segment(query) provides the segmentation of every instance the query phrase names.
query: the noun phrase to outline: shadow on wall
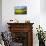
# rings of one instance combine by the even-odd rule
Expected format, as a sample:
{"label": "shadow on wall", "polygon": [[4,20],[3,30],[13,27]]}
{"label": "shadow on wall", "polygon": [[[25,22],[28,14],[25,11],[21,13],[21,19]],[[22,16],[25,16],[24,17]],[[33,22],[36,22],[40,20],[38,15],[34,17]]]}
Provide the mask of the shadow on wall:
{"label": "shadow on wall", "polygon": [[0,31],[3,31],[1,30],[2,26],[1,23],[2,25],[2,0],[0,0]]}
{"label": "shadow on wall", "polygon": [[40,0],[40,10],[42,13],[46,13],[46,0]]}

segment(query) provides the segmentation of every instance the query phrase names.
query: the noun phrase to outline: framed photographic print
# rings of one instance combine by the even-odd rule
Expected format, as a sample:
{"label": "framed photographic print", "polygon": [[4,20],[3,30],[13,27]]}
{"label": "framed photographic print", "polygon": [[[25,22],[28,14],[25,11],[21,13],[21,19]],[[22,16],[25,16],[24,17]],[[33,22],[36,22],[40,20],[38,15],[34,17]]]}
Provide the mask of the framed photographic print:
{"label": "framed photographic print", "polygon": [[20,14],[27,14],[27,6],[16,6],[15,9],[14,13],[19,15]]}

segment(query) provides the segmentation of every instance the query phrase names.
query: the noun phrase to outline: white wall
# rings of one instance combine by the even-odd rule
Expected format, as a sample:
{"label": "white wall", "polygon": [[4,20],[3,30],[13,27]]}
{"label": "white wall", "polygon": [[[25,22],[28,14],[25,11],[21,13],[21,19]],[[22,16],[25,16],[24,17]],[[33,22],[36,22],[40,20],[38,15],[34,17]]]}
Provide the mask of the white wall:
{"label": "white wall", "polygon": [[46,20],[45,22],[46,18],[46,0],[40,0],[40,23],[43,28],[44,31],[46,31]]}
{"label": "white wall", "polygon": [[46,0],[40,0],[40,6],[41,12],[45,14],[46,12]]}
{"label": "white wall", "polygon": [[[23,22],[27,19],[31,20],[30,21],[35,23],[36,22],[37,23],[38,22],[39,24],[39,19],[40,9],[40,0],[34,0],[36,1],[32,0],[33,1],[29,0],[9,0],[11,1],[7,0],[3,0],[2,3],[2,18],[3,26],[5,26],[7,22],[8,22],[8,20],[12,19],[16,19],[20,21],[21,22]],[[14,7],[17,5],[26,5],[28,9],[27,8],[27,12],[28,10],[27,15],[15,15],[14,12]],[[7,29],[5,27],[3,28]],[[26,18],[26,19],[25,20],[25,18]],[[38,20],[38,21],[37,21],[37,20]]]}
{"label": "white wall", "polygon": [[0,31],[3,31],[1,30],[2,28],[2,0],[0,0]]}

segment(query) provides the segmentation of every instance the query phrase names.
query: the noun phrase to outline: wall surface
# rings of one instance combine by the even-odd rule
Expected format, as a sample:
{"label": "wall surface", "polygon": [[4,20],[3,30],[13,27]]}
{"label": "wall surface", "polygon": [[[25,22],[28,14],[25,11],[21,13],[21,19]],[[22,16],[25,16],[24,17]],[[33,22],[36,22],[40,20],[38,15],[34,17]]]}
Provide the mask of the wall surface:
{"label": "wall surface", "polygon": [[40,23],[43,28],[44,31],[46,31],[46,20],[45,22],[46,18],[46,0],[40,0]]}
{"label": "wall surface", "polygon": [[[46,28],[46,20],[45,22],[46,18],[46,15],[45,14],[41,12],[43,7],[45,6],[43,4],[42,6],[42,1],[44,0],[39,1],[41,0],[2,0],[2,23],[3,29],[1,30],[6,31],[8,31],[8,27],[7,22],[10,22],[8,21],[12,19],[15,20],[16,19],[20,22],[25,22],[25,20],[30,20],[31,23],[34,23],[33,28],[33,44],[34,46],[38,46],[38,40],[36,36],[36,26],[37,28],[39,24],[44,28],[42,29],[46,30],[45,26]],[[15,6],[19,6],[18,5],[22,6],[21,5],[27,6],[27,14],[25,15],[16,15],[14,14],[14,10]]]}
{"label": "wall surface", "polygon": [[0,0],[0,31],[2,31],[2,0]]}
{"label": "wall surface", "polygon": [[46,0],[40,0],[40,6],[41,12],[45,14],[46,12]]}
{"label": "wall surface", "polygon": [[[11,1],[7,0],[3,0],[2,3],[2,20],[4,28],[4,31],[7,30],[6,26],[7,24],[6,23],[11,19],[16,19],[20,21],[18,22],[24,22],[26,20],[30,20],[30,22],[37,23],[36,26],[39,22],[40,17],[39,19],[40,11],[40,0],[34,0],[36,1],[32,0],[18,0],[20,1],[16,0],[9,0]],[[14,14],[14,10],[15,6],[19,6],[17,5],[26,5],[27,7],[27,14],[25,15],[16,15]]]}

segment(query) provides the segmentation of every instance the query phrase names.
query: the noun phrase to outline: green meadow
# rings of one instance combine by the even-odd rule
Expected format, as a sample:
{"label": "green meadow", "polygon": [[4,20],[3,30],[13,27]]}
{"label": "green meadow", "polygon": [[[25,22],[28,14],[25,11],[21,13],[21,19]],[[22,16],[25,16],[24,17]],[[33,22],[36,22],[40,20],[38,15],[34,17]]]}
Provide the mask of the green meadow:
{"label": "green meadow", "polygon": [[27,13],[26,9],[16,9],[15,12],[15,14],[26,14]]}

